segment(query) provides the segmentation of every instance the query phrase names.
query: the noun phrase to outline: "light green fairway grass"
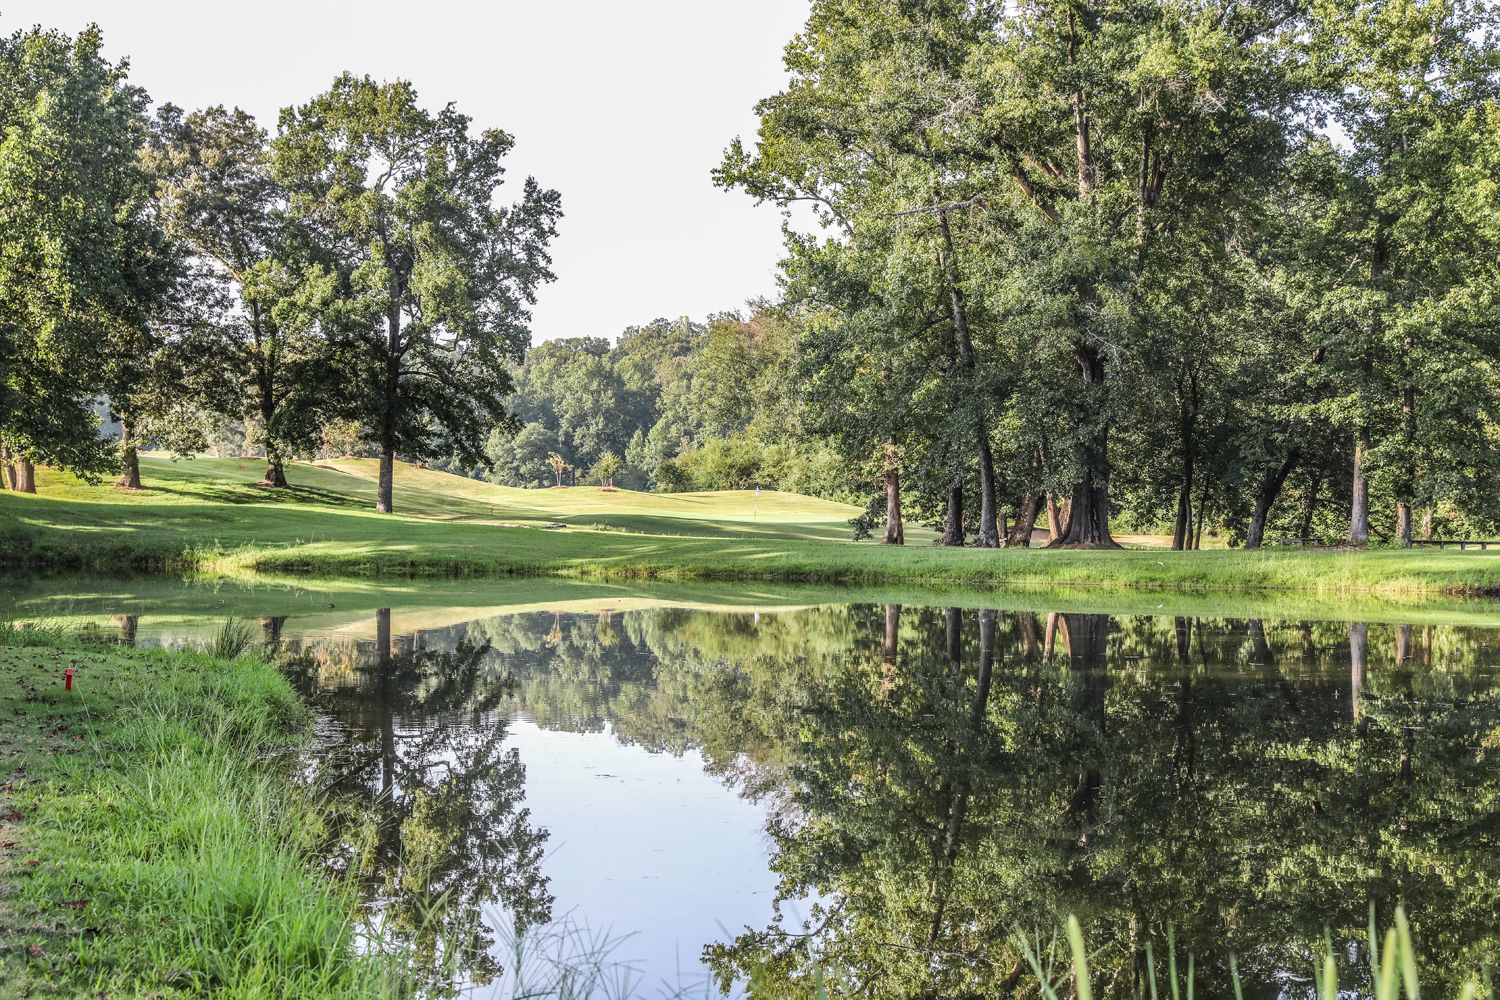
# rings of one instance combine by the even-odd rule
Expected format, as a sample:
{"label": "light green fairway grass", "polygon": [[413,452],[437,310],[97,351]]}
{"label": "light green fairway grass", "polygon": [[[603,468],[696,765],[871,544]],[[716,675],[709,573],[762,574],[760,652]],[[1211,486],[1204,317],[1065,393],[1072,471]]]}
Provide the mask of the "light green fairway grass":
{"label": "light green fairway grass", "polygon": [[[1272,551],[1091,551],[947,549],[912,539],[905,547],[827,540],[850,507],[784,494],[763,496],[765,520],[750,494],[657,495],[589,490],[513,490],[407,466],[398,475],[397,515],[377,515],[368,507],[374,463],[352,461],[292,469],[301,485],[285,492],[257,486],[260,463],[225,459],[175,463],[148,458],[143,471],[152,489],[127,493],[52,473],[42,476],[38,497],[0,493],[0,563],[93,569],[194,569],[336,575],[447,576],[543,575],[632,580],[768,580],[839,584],[1120,589],[1395,596],[1500,593],[1500,552],[1370,550],[1362,552]],[[570,526],[554,530],[538,526],[555,520]]]}
{"label": "light green fairway grass", "polygon": [[[397,512],[429,518],[534,526],[555,523],[664,535],[850,540],[849,519],[862,512],[850,505],[777,491],[732,491],[708,493],[654,494],[589,486],[537,489],[507,487],[398,462],[394,494]],[[291,501],[354,510],[373,510],[379,464],[374,459],[344,459],[287,465],[290,490],[276,490],[258,485],[266,464],[260,459],[200,458],[174,460],[148,454],[141,459],[143,491],[126,493],[109,486],[89,486],[71,475],[40,470],[39,491],[47,497],[102,503],[194,503],[261,504]],[[930,539],[932,532],[914,525],[907,529],[915,540]]]}

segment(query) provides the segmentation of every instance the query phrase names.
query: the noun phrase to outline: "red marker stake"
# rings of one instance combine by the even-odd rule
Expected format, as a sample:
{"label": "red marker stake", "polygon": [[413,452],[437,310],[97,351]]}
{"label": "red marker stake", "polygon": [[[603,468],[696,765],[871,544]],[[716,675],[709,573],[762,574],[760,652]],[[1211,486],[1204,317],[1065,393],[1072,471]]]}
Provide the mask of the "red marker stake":
{"label": "red marker stake", "polygon": [[71,691],[73,684],[74,668],[70,667],[65,670],[65,690]]}

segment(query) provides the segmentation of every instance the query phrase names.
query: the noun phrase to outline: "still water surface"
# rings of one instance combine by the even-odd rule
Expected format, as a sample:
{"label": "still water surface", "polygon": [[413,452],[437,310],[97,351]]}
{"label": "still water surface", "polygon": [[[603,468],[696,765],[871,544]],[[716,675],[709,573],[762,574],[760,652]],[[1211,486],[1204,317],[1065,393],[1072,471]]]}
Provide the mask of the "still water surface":
{"label": "still water surface", "polygon": [[1140,987],[1147,939],[1163,950],[1168,923],[1181,951],[1195,953],[1199,995],[1228,995],[1227,955],[1236,953],[1247,997],[1302,996],[1327,927],[1356,996],[1368,987],[1363,938],[1371,901],[1382,924],[1404,902],[1433,988],[1500,957],[1500,630],[1463,626],[1007,610],[994,608],[763,601],[759,609],[693,609],[550,590],[526,610],[433,607],[408,593],[389,608],[342,609],[317,591],[154,584],[145,595],[130,587],[53,578],[0,593],[13,614],[78,618],[127,643],[192,647],[208,638],[229,613],[248,619],[325,723],[310,774],[373,830],[376,861],[366,887],[386,929],[429,956],[462,954],[462,976],[475,995],[505,997],[556,974],[556,957],[600,976],[595,995],[708,995],[718,980],[740,990],[753,971],[772,996],[811,996],[813,967],[857,992],[884,997],[1004,996],[1027,977],[1017,962],[1016,931],[1050,933],[1072,912],[1086,923],[1104,995],[1131,995]]}

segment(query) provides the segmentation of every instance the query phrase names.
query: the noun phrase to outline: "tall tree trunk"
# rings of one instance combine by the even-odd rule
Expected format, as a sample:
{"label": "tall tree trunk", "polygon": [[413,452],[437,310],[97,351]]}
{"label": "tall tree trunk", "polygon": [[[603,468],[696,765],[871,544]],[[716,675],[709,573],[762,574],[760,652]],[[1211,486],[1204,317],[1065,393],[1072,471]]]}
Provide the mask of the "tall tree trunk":
{"label": "tall tree trunk", "polygon": [[138,450],[135,444],[130,418],[121,413],[119,417],[120,431],[120,447],[122,462],[122,473],[117,483],[120,488],[134,490],[140,489],[142,485],[139,464]]}
{"label": "tall tree trunk", "polygon": [[1406,469],[1402,482],[1398,486],[1399,497],[1397,504],[1397,532],[1398,544],[1404,548],[1412,548],[1412,512],[1410,500],[1418,476],[1413,454],[1415,443],[1415,392],[1410,373],[1410,357],[1414,344],[1412,336],[1408,334],[1403,341],[1403,356],[1407,369],[1407,376],[1403,388],[1402,409],[1403,438],[1406,451],[1405,457]]}
{"label": "tall tree trunk", "polygon": [[1257,494],[1246,536],[1245,548],[1249,549],[1260,548],[1263,543],[1265,527],[1272,507],[1278,498],[1287,478],[1300,458],[1300,448],[1294,447],[1277,467],[1269,472],[1262,478]]}
{"label": "tall tree trunk", "polygon": [[35,467],[31,459],[23,455],[17,455],[14,465],[15,473],[15,488],[17,492],[32,494],[36,494],[35,475]]}
{"label": "tall tree trunk", "polygon": [[1179,491],[1172,546],[1173,550],[1184,550],[1188,548],[1193,514],[1191,500],[1192,477],[1193,473],[1191,459],[1184,461],[1183,479]]}
{"label": "tall tree trunk", "polygon": [[[1108,428],[1106,424],[1094,420],[1091,412],[1084,418],[1096,426],[1089,439],[1084,442],[1081,456],[1082,476],[1073,489],[1065,533],[1054,541],[1050,545],[1089,548],[1118,548],[1110,533],[1110,507],[1108,491],[1109,462],[1108,457]],[[1091,344],[1076,344],[1074,350],[1087,393],[1102,392],[1105,375],[1104,361],[1097,347]],[[1091,409],[1096,401],[1090,400]]]}
{"label": "tall tree trunk", "polygon": [[376,513],[393,513],[394,448],[389,445],[383,445],[379,459],[378,490],[376,508]]}
{"label": "tall tree trunk", "polygon": [[1049,536],[1049,541],[1054,540],[1060,536],[1064,526],[1063,520],[1060,513],[1056,495],[1050,491],[1045,494],[1045,499]]}
{"label": "tall tree trunk", "polygon": [[1182,480],[1178,497],[1178,504],[1172,546],[1174,550],[1183,550],[1189,547],[1193,511],[1191,501],[1195,469],[1195,426],[1197,421],[1199,392],[1196,372],[1190,370],[1179,377],[1179,432],[1182,457]]}
{"label": "tall tree trunk", "polygon": [[997,500],[993,456],[988,437],[988,430],[984,420],[979,417],[977,429],[981,491],[981,504],[975,544],[983,548],[993,548],[999,545],[999,531],[997,525]]}
{"label": "tall tree trunk", "polygon": [[963,547],[965,538],[965,532],[963,522],[963,493],[961,483],[956,481],[949,486],[946,513],[941,541],[942,545],[952,547]]}
{"label": "tall tree trunk", "polygon": [[1196,525],[1194,529],[1191,547],[1195,550],[1201,549],[1203,527],[1206,514],[1209,489],[1209,483],[1206,478],[1201,486],[1199,500],[1195,514]]}
{"label": "tall tree trunk", "polygon": [[1120,548],[1111,536],[1109,524],[1109,506],[1107,480],[1100,476],[1100,468],[1085,468],[1084,476],[1075,487],[1068,505],[1067,525],[1062,536],[1050,544],[1057,546],[1092,548]]}
{"label": "tall tree trunk", "polygon": [[7,479],[7,475],[10,471],[10,456],[8,447],[0,442],[0,490],[8,489]]}
{"label": "tall tree trunk", "polygon": [[1037,518],[1040,514],[1043,506],[1043,497],[1039,492],[1029,491],[1023,495],[1017,507],[1017,521],[1008,534],[1005,543],[1006,547],[1029,547]]}
{"label": "tall tree trunk", "polygon": [[1370,435],[1367,427],[1360,427],[1356,436],[1353,459],[1353,481],[1350,522],[1347,540],[1351,545],[1363,546],[1368,544],[1369,534],[1369,492],[1368,483],[1364,473],[1365,456],[1370,445]]}
{"label": "tall tree trunk", "polygon": [[[1371,446],[1371,434],[1368,424],[1362,422],[1357,430],[1354,448],[1349,530],[1347,537],[1348,544],[1365,547],[1368,543],[1370,531],[1369,512],[1369,486],[1364,470],[1365,458]],[[1383,290],[1388,248],[1386,228],[1387,221],[1383,214],[1376,219],[1370,266],[1370,289],[1377,292]],[[1381,327],[1383,312],[1377,308],[1372,314],[1372,327],[1369,332],[1368,344],[1378,343],[1383,334]],[[1373,362],[1367,349],[1363,360],[1366,378],[1369,377]]]}
{"label": "tall tree trunk", "polygon": [[381,448],[376,513],[393,513],[393,484],[397,409],[399,404],[401,353],[401,321],[399,307],[393,294],[387,317],[386,367],[379,433]]}
{"label": "tall tree trunk", "polygon": [[883,544],[904,545],[904,529],[901,504],[899,463],[895,439],[893,437],[885,447],[885,468],[884,477],[886,497],[886,529],[882,540]]}
{"label": "tall tree trunk", "polygon": [[[970,397],[969,403],[978,407],[980,398],[972,383],[977,367],[964,294],[959,279],[956,261],[956,250],[946,209],[937,212],[944,248],[941,259],[949,294],[950,306],[959,363],[965,383],[960,390]],[[997,523],[998,516],[994,466],[988,422],[981,409],[974,414],[974,433],[979,462],[980,490],[980,508],[976,544],[984,549],[999,546],[1000,538]],[[940,204],[940,193],[934,192],[933,201]]]}
{"label": "tall tree trunk", "polygon": [[[1086,412],[1083,419],[1094,428],[1091,440],[1084,442],[1081,455],[1082,477],[1073,488],[1065,532],[1051,541],[1052,546],[1118,548],[1110,535],[1108,485],[1108,426],[1095,413]],[[1076,146],[1076,171],[1079,203],[1090,204],[1096,185],[1096,174],[1091,139],[1092,125],[1087,94],[1080,88],[1070,95],[1074,118]],[[1105,375],[1104,360],[1097,345],[1079,338],[1072,346],[1087,397],[1102,392]],[[1071,6],[1068,10],[1066,59],[1069,66],[1077,64],[1081,39],[1075,10]],[[1099,401],[1089,397],[1086,407],[1091,411]]]}
{"label": "tall tree trunk", "polygon": [[268,465],[262,484],[276,488],[286,488],[288,484],[285,473],[283,460],[274,430],[278,407],[275,390],[275,378],[277,343],[268,341],[264,331],[264,317],[259,303],[251,301],[250,306],[250,321],[257,362],[255,374],[258,388],[258,407],[261,420],[261,442]]}

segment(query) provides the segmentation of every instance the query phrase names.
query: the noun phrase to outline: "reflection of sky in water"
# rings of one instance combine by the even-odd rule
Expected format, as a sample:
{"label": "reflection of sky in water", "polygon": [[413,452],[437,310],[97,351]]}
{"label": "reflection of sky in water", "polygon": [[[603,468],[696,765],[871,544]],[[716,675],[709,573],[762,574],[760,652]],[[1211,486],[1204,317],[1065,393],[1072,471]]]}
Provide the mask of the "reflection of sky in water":
{"label": "reflection of sky in water", "polygon": [[762,811],[704,772],[704,760],[695,750],[678,757],[620,744],[608,732],[583,734],[544,730],[521,718],[511,721],[507,746],[517,748],[527,772],[526,803],[536,824],[551,832],[544,869],[556,900],[553,911],[619,941],[610,957],[635,967],[643,993],[651,997],[664,982],[672,988],[698,986],[693,995],[702,995],[706,971],[698,960],[702,947],[727,929],[731,934],[748,924],[764,926],[772,915],[774,876],[768,871],[769,845],[764,835]]}

